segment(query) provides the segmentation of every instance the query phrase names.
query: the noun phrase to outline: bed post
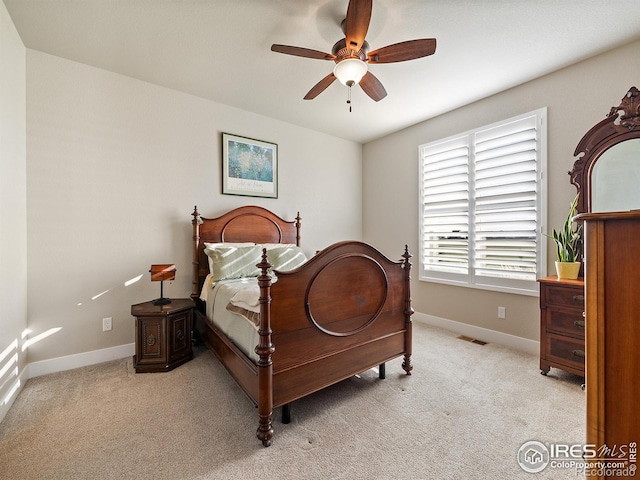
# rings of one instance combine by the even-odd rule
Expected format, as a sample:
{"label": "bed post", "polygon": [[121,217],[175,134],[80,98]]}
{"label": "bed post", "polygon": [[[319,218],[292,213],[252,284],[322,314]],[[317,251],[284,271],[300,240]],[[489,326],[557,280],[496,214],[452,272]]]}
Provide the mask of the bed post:
{"label": "bed post", "polygon": [[191,215],[194,217],[192,221],[193,229],[193,243],[194,241],[193,249],[192,272],[192,289],[191,298],[193,299],[198,298],[200,294],[199,289],[199,242],[200,238],[199,233],[199,226],[202,222],[196,206],[194,206],[194,210]]}
{"label": "bed post", "polygon": [[300,214],[301,213],[297,212],[295,227],[296,227],[296,244],[299,248],[300,244],[300,237],[301,219]]}
{"label": "bed post", "polygon": [[410,277],[411,264],[410,259],[412,256],[409,252],[408,245],[405,245],[405,251],[403,255],[403,266],[405,273],[405,306],[404,310],[406,331],[405,334],[405,353],[402,368],[406,371],[407,375],[411,375],[413,367],[411,363],[412,345],[412,320],[411,318],[414,312],[411,303],[410,285],[411,275]]}
{"label": "bed post", "polygon": [[276,347],[271,343],[270,310],[271,295],[270,297],[271,278],[267,272],[271,265],[267,259],[267,251],[265,247],[262,256],[262,262],[256,265],[261,270],[261,274],[258,278],[260,293],[259,301],[260,307],[259,343],[255,348],[255,352],[259,356],[258,367],[258,402],[259,424],[256,434],[266,448],[270,446],[274,431],[272,427],[273,392],[273,377],[272,356]]}

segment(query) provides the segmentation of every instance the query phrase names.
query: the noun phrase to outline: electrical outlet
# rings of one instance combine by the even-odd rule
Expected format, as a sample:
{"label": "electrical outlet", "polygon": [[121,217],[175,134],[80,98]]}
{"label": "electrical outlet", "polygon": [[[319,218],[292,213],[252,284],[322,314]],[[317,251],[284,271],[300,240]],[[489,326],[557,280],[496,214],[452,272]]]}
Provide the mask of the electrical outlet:
{"label": "electrical outlet", "polygon": [[112,329],[112,317],[102,318],[103,326],[103,331],[111,331]]}
{"label": "electrical outlet", "polygon": [[498,318],[501,319],[506,319],[506,308],[501,306],[499,306],[498,309]]}

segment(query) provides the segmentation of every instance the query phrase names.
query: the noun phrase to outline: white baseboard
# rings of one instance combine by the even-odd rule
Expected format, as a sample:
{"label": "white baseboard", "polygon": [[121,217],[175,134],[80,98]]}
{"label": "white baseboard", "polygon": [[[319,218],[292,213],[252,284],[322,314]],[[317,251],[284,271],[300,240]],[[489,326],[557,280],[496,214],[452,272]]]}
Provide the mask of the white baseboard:
{"label": "white baseboard", "polygon": [[480,327],[421,313],[414,313],[412,320],[438,327],[463,335],[487,342],[498,344],[516,350],[521,351],[535,355],[539,355],[540,351],[540,343],[536,341]]}
{"label": "white baseboard", "polygon": [[[28,374],[28,367],[29,366],[25,367],[12,384],[10,396],[4,398],[0,398],[0,422],[2,421],[7,413],[22,390],[25,384],[29,377]],[[15,389],[15,391],[13,386],[17,386]]]}
{"label": "white baseboard", "polygon": [[[30,362],[19,376],[20,386],[7,404],[0,404],[0,422],[2,420],[20,391],[28,379],[51,373],[63,371],[135,355],[135,343],[131,343],[114,347],[71,355],[35,362]],[[413,316],[413,320],[474,338],[480,340],[497,344],[516,350],[523,351],[535,355],[540,354],[539,342],[496,331],[426,314],[416,312]]]}
{"label": "white baseboard", "polygon": [[18,396],[28,379],[51,373],[63,371],[108,361],[135,355],[135,343],[131,343],[114,347],[55,358],[41,361],[28,363],[19,375],[13,385],[17,383],[17,387],[8,399],[0,398],[0,422],[2,421]]}
{"label": "white baseboard", "polygon": [[131,356],[135,354],[135,343],[128,344],[92,351],[29,363],[27,367],[28,371],[28,378],[32,378],[43,375],[72,369]]}
{"label": "white baseboard", "polygon": [[[47,374],[81,367],[135,355],[135,343],[123,345],[35,362],[29,363],[25,369],[28,373],[22,372],[21,376],[25,380]],[[416,312],[413,316],[413,320],[431,325],[484,341],[499,344],[517,350],[538,355],[540,350],[539,342],[508,334],[443,318]]]}

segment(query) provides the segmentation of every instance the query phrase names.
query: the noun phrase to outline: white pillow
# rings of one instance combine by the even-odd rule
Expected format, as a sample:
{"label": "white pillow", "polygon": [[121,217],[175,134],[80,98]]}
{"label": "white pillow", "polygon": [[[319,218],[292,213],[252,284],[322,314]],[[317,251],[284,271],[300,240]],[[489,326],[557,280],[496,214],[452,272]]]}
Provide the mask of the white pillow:
{"label": "white pillow", "polygon": [[269,263],[271,263],[273,270],[287,271],[295,269],[304,264],[307,260],[306,256],[300,247],[294,246],[285,246],[287,245],[273,248],[267,251],[267,256]]}
{"label": "white pillow", "polygon": [[206,248],[229,247],[241,247],[257,245],[253,242],[224,242],[212,243],[204,242],[205,249]]}
{"label": "white pillow", "polygon": [[231,246],[226,246],[211,248],[206,248],[205,252],[209,258],[210,271],[216,281],[228,279],[247,277],[255,277],[259,276],[261,272],[256,266],[261,260],[262,250],[258,245],[237,247]]}
{"label": "white pillow", "polygon": [[207,249],[212,249],[220,247],[240,247],[253,246],[256,244],[252,242],[221,242],[215,243],[203,242],[205,247],[205,253],[208,257],[209,265],[209,270],[211,274],[213,271],[212,261],[211,257],[207,253]]}
{"label": "white pillow", "polygon": [[258,245],[262,248],[266,248],[267,250],[271,250],[275,248],[286,247],[296,247],[296,244],[290,243],[286,244],[282,243],[263,243],[265,244],[260,244]]}

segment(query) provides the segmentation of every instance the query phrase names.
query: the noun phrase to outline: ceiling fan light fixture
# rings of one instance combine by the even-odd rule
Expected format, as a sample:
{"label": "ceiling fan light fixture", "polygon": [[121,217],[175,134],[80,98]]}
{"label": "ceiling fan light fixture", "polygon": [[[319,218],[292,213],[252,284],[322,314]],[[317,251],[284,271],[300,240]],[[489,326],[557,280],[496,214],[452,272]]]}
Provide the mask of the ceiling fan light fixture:
{"label": "ceiling fan light fixture", "polygon": [[368,68],[366,63],[358,58],[346,58],[335,65],[333,72],[336,78],[345,86],[351,86],[359,83],[362,78],[367,72]]}

